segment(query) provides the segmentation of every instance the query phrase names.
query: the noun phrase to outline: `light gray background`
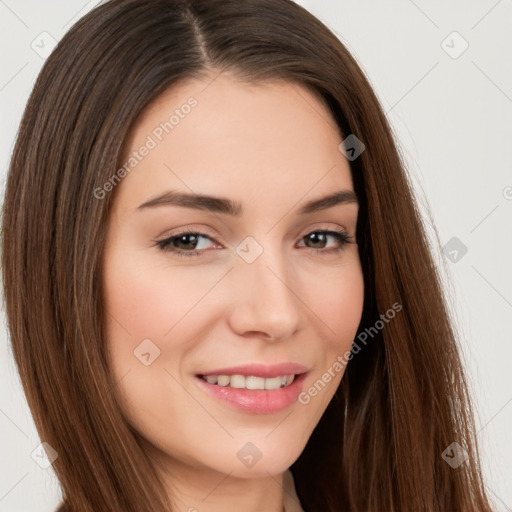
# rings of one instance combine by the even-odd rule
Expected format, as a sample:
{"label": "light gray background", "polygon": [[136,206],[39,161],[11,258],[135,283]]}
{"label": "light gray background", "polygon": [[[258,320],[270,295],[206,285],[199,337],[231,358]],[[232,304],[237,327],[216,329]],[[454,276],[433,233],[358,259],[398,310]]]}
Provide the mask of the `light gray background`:
{"label": "light gray background", "polygon": [[[476,404],[478,436],[482,452],[486,484],[498,511],[512,511],[512,329],[509,320],[512,314],[512,239],[511,235],[512,205],[512,0],[485,1],[395,0],[386,2],[374,1],[300,0],[303,5],[335,31],[365,70],[385,109],[402,148],[428,226],[433,220],[439,232],[439,244],[430,227],[429,232],[436,255],[444,274]],[[1,196],[3,201],[5,175],[22,111],[44,60],[44,51],[51,47],[51,37],[58,41],[71,25],[99,2],[78,0],[56,1],[0,0],[0,36],[2,45],[0,83],[1,132],[0,136]],[[11,354],[4,321],[0,329],[0,461],[0,511],[53,512],[60,498],[59,484],[51,468],[42,469],[30,456],[40,442],[29,412]],[[463,256],[458,248],[442,249],[453,236],[469,250]]]}

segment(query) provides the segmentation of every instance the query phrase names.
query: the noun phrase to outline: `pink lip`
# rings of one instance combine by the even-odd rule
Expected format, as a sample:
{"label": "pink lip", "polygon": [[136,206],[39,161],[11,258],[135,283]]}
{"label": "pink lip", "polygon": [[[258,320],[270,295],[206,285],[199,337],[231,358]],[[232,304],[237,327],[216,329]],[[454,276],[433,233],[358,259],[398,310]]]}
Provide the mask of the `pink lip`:
{"label": "pink lip", "polygon": [[199,375],[205,376],[212,375],[234,375],[253,376],[266,378],[270,378],[285,375],[296,375],[304,373],[308,371],[307,367],[303,365],[295,363],[280,363],[282,364],[271,365],[269,366],[261,364],[253,364],[217,369],[200,373]]}
{"label": "pink lip", "polygon": [[[277,412],[291,406],[297,399],[302,390],[304,380],[308,374],[308,369],[303,365],[288,363],[271,366],[259,365],[250,365],[220,369],[197,375],[196,380],[199,386],[211,396],[243,412],[257,414],[268,414]],[[285,375],[296,375],[294,381],[288,386],[274,390],[254,390],[235,388],[228,386],[220,386],[206,382],[201,376],[212,375],[249,375],[270,378]]]}

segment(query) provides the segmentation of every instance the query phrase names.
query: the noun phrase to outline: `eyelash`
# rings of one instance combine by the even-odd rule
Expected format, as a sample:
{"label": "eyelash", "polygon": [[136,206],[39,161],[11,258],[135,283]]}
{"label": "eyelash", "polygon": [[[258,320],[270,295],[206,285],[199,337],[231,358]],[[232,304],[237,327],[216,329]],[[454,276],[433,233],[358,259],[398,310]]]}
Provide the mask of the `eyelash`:
{"label": "eyelash", "polygon": [[[199,250],[185,251],[181,249],[176,249],[171,246],[172,242],[184,236],[191,235],[200,236],[212,240],[212,238],[203,233],[191,230],[184,230],[183,232],[179,233],[160,241],[156,241],[156,244],[161,251],[168,253],[172,253],[180,257],[201,257],[206,250]],[[337,254],[344,250],[347,244],[355,244],[356,242],[352,241],[352,237],[342,230],[323,230],[314,230],[304,235],[301,240],[311,235],[320,233],[332,236],[340,243],[340,247],[325,250],[323,249],[309,249],[309,254],[316,255],[326,255]]]}

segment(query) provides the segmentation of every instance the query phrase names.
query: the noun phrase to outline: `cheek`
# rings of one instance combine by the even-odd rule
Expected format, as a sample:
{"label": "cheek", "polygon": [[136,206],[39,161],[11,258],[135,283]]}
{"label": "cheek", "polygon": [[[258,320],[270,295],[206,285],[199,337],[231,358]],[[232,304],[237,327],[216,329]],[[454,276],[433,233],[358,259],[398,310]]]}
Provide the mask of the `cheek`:
{"label": "cheek", "polygon": [[116,331],[121,327],[129,333],[131,340],[147,338],[162,339],[187,313],[198,302],[204,292],[203,288],[190,284],[197,282],[198,276],[189,271],[174,269],[161,264],[157,265],[145,258],[130,258],[130,261],[123,261],[119,258],[112,258],[105,268],[105,304],[108,312],[111,316],[110,321]]}
{"label": "cheek", "polygon": [[104,267],[104,302],[106,310],[108,347],[111,355],[112,368],[116,381],[137,381],[136,389],[129,396],[154,395],[156,390],[162,389],[161,379],[167,382],[170,378],[165,369],[180,380],[187,371],[186,361],[189,352],[193,350],[197,339],[205,335],[211,311],[203,300],[206,292],[219,280],[218,272],[207,272],[193,267],[174,266],[164,261],[155,262],[155,254],[138,254],[132,250],[131,258],[122,258],[128,251],[110,251]]}
{"label": "cheek", "polygon": [[356,334],[362,315],[364,299],[364,279],[359,260],[354,259],[337,269],[331,269],[324,274],[317,275],[314,287],[309,286],[308,297],[314,314],[317,318],[316,324],[320,323],[324,326],[322,339],[325,340],[325,350],[340,352],[350,346]]}
{"label": "cheek", "polygon": [[186,313],[187,306],[194,298],[194,294],[185,283],[179,272],[167,272],[133,253],[131,258],[120,258],[121,252],[111,252],[105,262],[104,271],[104,300],[107,326],[106,333],[114,377],[116,381],[123,379],[123,385],[129,386],[137,381],[135,389],[130,391],[129,396],[133,399],[154,394],[154,390],[162,388],[159,380],[164,374],[162,369],[168,367],[171,360],[179,360],[186,344],[187,339],[186,335],[177,336],[176,329],[172,330],[175,325],[181,326],[180,320]]}
{"label": "cheek", "polygon": [[359,260],[355,258],[345,262],[336,269],[327,269],[325,273],[317,273],[317,279],[313,288],[309,287],[308,301],[313,312],[310,321],[318,327],[317,333],[321,343],[322,349],[315,354],[318,364],[305,384],[304,391],[299,397],[299,403],[319,420],[325,409],[332,398],[345,372],[348,362],[347,355],[351,348],[361,320],[364,300],[364,279]]}
{"label": "cheek", "polygon": [[114,390],[123,411],[129,422],[144,436],[150,438],[165,437],[165,428],[170,428],[163,418],[172,416],[175,411],[186,410],[190,405],[182,395],[181,390],[175,379],[180,380],[180,364],[186,352],[190,336],[183,328],[186,322],[180,322],[197,298],[190,286],[190,276],[155,263],[133,252],[131,258],[121,258],[123,251],[115,252],[111,251],[104,265],[104,300],[106,311],[108,344],[114,378],[117,384]]}
{"label": "cheek", "polygon": [[320,279],[316,288],[311,291],[309,295],[316,319],[315,323],[319,328],[322,349],[316,352],[316,359],[318,363],[307,380],[298,398],[298,402],[306,414],[315,418],[313,423],[317,424],[333,397],[344,375],[348,361],[348,356],[358,329],[362,314],[364,298],[364,281],[362,271],[359,263],[351,263],[338,272],[330,273],[330,279]]}

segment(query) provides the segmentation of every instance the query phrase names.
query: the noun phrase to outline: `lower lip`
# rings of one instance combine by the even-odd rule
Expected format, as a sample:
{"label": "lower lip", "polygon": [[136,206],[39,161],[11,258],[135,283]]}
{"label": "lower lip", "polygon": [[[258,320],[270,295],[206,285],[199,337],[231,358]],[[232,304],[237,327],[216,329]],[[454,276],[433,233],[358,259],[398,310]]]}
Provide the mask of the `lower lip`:
{"label": "lower lip", "polygon": [[196,377],[201,387],[208,393],[227,404],[232,406],[237,409],[248,413],[263,414],[270,414],[285,409],[290,406],[296,401],[302,389],[307,373],[303,373],[295,377],[294,381],[288,386],[274,390],[254,390],[235,388],[228,386],[220,386],[209,383],[200,377]]}

